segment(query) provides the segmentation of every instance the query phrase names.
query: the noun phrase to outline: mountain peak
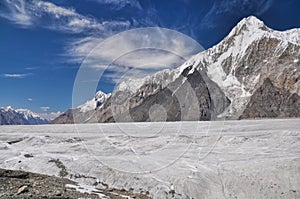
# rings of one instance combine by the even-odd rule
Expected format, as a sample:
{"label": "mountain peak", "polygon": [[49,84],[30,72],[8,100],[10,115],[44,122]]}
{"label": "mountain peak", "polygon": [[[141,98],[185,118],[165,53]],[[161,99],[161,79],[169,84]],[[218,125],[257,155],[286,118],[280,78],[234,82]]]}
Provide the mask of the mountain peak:
{"label": "mountain peak", "polygon": [[264,25],[263,21],[262,21],[256,17],[254,16],[251,16],[247,17],[241,20],[241,21],[238,23],[243,25],[245,24],[249,26],[254,26],[259,27],[264,26]]}
{"label": "mountain peak", "polygon": [[263,30],[268,30],[268,29],[263,22],[254,16],[248,16],[250,17],[243,18],[231,31],[228,36],[228,37],[237,36],[246,31],[249,32],[257,31],[258,29]]}
{"label": "mountain peak", "polygon": [[110,97],[111,93],[105,94],[107,93],[105,93],[100,90],[98,91],[97,91],[93,99],[89,100],[83,104],[77,107],[78,108],[80,109],[80,112],[87,112],[93,110],[99,106],[100,106],[105,102],[106,102],[109,97]]}
{"label": "mountain peak", "polygon": [[107,96],[111,94],[107,94],[100,90],[96,92],[95,97],[96,100]]}
{"label": "mountain peak", "polygon": [[237,26],[239,29],[245,26],[249,29],[254,29],[258,28],[265,27],[265,26],[264,22],[257,18],[258,17],[252,16],[248,16],[250,17],[243,18],[237,25]]}
{"label": "mountain peak", "polygon": [[296,44],[297,45],[299,44],[300,36],[300,29],[298,28],[288,30],[284,31],[280,31],[274,30],[265,25],[264,22],[254,16],[250,16],[248,17],[243,19],[234,27],[226,38],[230,39],[231,41],[233,37],[239,37],[241,36],[246,38],[244,42],[249,44],[253,42],[253,40],[255,40],[266,36],[276,38],[280,40]]}
{"label": "mountain peak", "polygon": [[7,106],[5,109],[4,107],[5,111],[9,111],[14,110],[12,106]]}

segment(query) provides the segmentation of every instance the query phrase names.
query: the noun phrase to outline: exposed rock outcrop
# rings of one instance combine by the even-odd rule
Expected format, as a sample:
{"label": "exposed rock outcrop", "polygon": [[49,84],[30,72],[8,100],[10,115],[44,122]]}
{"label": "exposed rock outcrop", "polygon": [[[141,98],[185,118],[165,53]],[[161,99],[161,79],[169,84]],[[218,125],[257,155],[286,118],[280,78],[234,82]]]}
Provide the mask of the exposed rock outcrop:
{"label": "exposed rock outcrop", "polygon": [[269,118],[292,117],[300,117],[300,97],[296,93],[292,94],[286,90],[282,90],[274,86],[274,85],[268,77],[264,82],[262,86],[255,91],[250,100],[246,108],[240,118],[240,119],[249,118],[260,118],[265,117]]}

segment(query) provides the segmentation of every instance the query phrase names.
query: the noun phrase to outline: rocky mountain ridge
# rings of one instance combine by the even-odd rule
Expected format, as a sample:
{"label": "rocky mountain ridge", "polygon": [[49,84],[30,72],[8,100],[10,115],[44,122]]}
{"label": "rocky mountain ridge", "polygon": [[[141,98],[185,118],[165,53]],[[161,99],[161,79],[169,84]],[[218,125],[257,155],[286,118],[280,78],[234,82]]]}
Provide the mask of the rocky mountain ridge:
{"label": "rocky mountain ridge", "polygon": [[[164,120],[168,121],[185,120],[214,120],[222,118],[231,119],[239,119],[265,117],[299,117],[300,75],[300,29],[281,31],[272,30],[256,17],[250,16],[237,24],[228,35],[218,44],[207,50],[192,57],[181,66],[174,70],[165,70],[143,79],[129,80],[121,83],[108,99],[99,107],[84,114],[71,110],[59,118],[59,123],[80,122],[120,122]],[[274,103],[268,105],[269,97]],[[291,99],[293,101],[286,103],[284,102]],[[279,95],[281,100],[277,100]],[[184,102],[189,100],[189,104]],[[276,114],[272,113],[277,110]]]}
{"label": "rocky mountain ridge", "polygon": [[112,93],[109,93],[107,94],[101,91],[98,91],[92,99],[87,101],[83,104],[73,109],[70,109],[63,113],[53,120],[52,119],[51,123],[74,123],[74,119],[73,115],[75,115],[80,116],[82,120],[85,120],[89,118],[92,113],[97,109],[95,108],[99,108],[104,104],[105,104],[108,99],[110,98],[111,94]]}
{"label": "rocky mountain ridge", "polygon": [[10,106],[6,108],[0,108],[0,125],[32,125],[43,124],[47,124],[49,121],[37,114],[27,109],[14,109]]}

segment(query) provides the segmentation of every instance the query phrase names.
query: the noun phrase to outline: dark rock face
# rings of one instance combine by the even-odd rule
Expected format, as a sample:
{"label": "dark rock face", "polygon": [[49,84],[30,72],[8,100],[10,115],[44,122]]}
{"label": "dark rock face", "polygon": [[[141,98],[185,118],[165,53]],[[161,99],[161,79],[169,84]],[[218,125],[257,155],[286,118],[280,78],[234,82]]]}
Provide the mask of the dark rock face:
{"label": "dark rock face", "polygon": [[292,94],[287,91],[279,89],[280,88],[275,87],[268,77],[264,82],[262,86],[254,92],[246,108],[240,118],[240,119],[253,118],[268,118],[289,117],[300,117],[300,97],[296,93]]}
{"label": "dark rock face", "polygon": [[[129,114],[127,112],[117,115],[109,120],[110,123],[116,120],[121,122],[132,121],[138,122],[147,121],[158,121],[203,120],[211,120],[213,107],[213,103],[211,99],[207,85],[198,71],[195,71],[191,74],[187,74],[191,68],[186,68],[183,72],[181,76],[171,83],[166,87],[154,94],[149,96],[143,100],[143,103],[129,110]],[[151,107],[155,106],[158,108],[151,113]],[[166,115],[160,118],[164,112]]]}
{"label": "dark rock face", "polygon": [[[140,91],[131,98],[129,94],[125,92],[122,95],[119,90],[117,94],[113,94],[107,106],[102,107],[98,110],[96,116],[93,120],[99,122],[133,122],[156,121],[181,121],[210,120],[215,119],[216,115],[222,113],[230,103],[220,88],[211,81],[206,81],[210,79],[197,70],[191,71],[192,66],[185,69],[177,79],[164,88],[154,85],[148,84],[140,88]],[[148,93],[145,95],[140,93]],[[152,92],[146,92],[150,90]]]}
{"label": "dark rock face", "polygon": [[126,90],[113,93],[112,95],[102,106],[98,107],[94,110],[84,113],[81,112],[77,109],[70,109],[51,122],[53,123],[93,123],[97,122],[101,123],[110,122],[133,122],[156,121],[178,121],[207,120],[211,120],[215,119],[217,115],[223,112],[230,102],[221,89],[203,73],[196,70],[190,71],[193,69],[191,65],[185,69],[179,77],[163,88],[162,85],[154,83],[148,83],[143,85],[137,92],[133,94]]}

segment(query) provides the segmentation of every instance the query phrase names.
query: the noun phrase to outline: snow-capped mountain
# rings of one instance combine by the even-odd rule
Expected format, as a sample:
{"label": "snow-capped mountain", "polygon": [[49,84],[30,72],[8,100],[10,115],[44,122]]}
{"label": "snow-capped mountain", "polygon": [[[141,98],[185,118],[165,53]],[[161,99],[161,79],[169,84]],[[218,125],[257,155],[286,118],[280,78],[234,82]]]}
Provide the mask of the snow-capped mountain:
{"label": "snow-capped mountain", "polygon": [[49,121],[45,119],[36,113],[33,112],[27,109],[14,109],[10,106],[6,108],[0,108],[0,125],[26,125],[43,124],[47,124],[48,122]]}
{"label": "snow-capped mountain", "polygon": [[[256,17],[251,16],[240,21],[220,43],[192,57],[181,66],[174,70],[165,70],[142,79],[130,80],[121,83],[106,102],[86,117],[81,114],[74,117],[76,122],[100,122],[150,121],[154,118],[163,120],[160,116],[165,114],[166,121],[183,120],[214,120],[220,118],[237,119],[263,117],[300,117],[300,29],[281,31],[272,30]],[[165,113],[158,112],[151,116],[149,112],[154,105],[158,105],[164,109]],[[197,102],[195,107],[193,100]]]}
{"label": "snow-capped mountain", "polygon": [[181,67],[182,71],[186,67],[191,65],[196,69],[205,71],[210,79],[216,83],[224,92],[227,97],[231,100],[231,104],[226,115],[230,117],[237,118],[241,116],[253,93],[257,89],[264,83],[265,79],[270,78],[271,82],[278,88],[300,95],[299,81],[300,29],[294,29],[282,32],[273,30],[269,28],[261,21],[255,17],[251,16],[242,20],[237,25],[222,42],[208,50],[193,57]]}
{"label": "snow-capped mountain", "polygon": [[96,109],[96,107],[100,107],[104,102],[106,102],[109,97],[110,97],[111,93],[107,94],[101,91],[98,91],[95,95],[93,99],[89,100],[85,103],[77,107],[78,108],[80,109],[80,112],[86,112]]}

